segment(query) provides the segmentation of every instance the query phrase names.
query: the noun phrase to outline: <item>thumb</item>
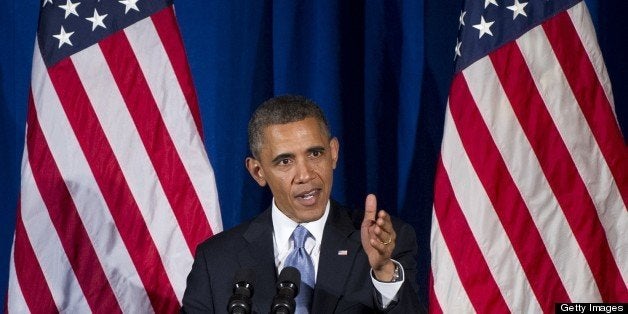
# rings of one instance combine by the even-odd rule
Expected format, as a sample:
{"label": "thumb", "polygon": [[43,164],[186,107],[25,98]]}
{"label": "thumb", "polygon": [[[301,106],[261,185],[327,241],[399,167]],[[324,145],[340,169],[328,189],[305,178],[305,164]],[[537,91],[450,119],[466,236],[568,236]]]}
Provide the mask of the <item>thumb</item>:
{"label": "thumb", "polygon": [[369,223],[375,221],[376,217],[377,207],[377,202],[376,198],[374,194],[370,194],[366,197],[365,206],[365,211],[363,223]]}

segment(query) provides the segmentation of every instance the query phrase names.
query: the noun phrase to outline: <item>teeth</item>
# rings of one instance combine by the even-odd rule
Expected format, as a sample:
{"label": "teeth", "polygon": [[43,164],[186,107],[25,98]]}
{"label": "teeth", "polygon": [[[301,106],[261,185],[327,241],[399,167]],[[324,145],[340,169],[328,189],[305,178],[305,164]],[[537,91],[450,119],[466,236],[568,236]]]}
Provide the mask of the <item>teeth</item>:
{"label": "teeth", "polygon": [[305,199],[309,199],[313,197],[316,191],[314,191],[316,190],[312,191],[303,195],[302,198]]}

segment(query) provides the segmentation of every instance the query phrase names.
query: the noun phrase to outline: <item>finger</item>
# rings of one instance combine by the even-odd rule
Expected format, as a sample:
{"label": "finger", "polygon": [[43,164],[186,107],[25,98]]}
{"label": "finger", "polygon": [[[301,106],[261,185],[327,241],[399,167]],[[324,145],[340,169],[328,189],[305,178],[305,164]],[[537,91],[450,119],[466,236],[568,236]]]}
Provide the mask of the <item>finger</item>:
{"label": "finger", "polygon": [[374,225],[369,228],[369,238],[370,240],[374,240],[375,242],[380,244],[383,243],[390,241],[391,238],[392,240],[392,235],[388,233],[377,225]]}
{"label": "finger", "polygon": [[384,244],[378,240],[372,238],[370,241],[370,245],[381,255],[386,257],[390,257],[391,255],[392,248],[394,248],[394,243],[392,242],[388,244]]}
{"label": "finger", "polygon": [[395,234],[379,227],[380,226],[376,226],[376,227],[373,231],[377,240],[380,242],[385,243],[389,243],[394,241],[395,235]]}
{"label": "finger", "polygon": [[383,238],[388,238],[391,236],[395,235],[395,232],[393,228],[389,226],[384,225],[384,226],[375,225],[378,229],[380,231],[375,232],[376,235]]}
{"label": "finger", "polygon": [[383,209],[381,209],[377,214],[378,219],[386,220],[390,221],[390,215]]}
{"label": "finger", "polygon": [[392,222],[390,216],[384,210],[380,210],[378,214],[378,217],[376,221],[376,225],[383,229],[385,231],[389,233],[390,233],[394,232]]}
{"label": "finger", "polygon": [[385,247],[387,247],[376,239],[371,239],[370,243],[373,248],[377,250],[379,254],[384,254],[385,252]]}
{"label": "finger", "polygon": [[387,239],[389,239],[389,236],[384,233],[382,229],[375,225],[370,228],[369,237],[372,240],[374,240],[376,244],[381,244],[382,242],[386,242]]}
{"label": "finger", "polygon": [[377,205],[377,201],[375,195],[371,194],[370,194],[366,197],[365,204],[365,212],[364,217],[363,224],[366,223],[374,222],[376,219]]}
{"label": "finger", "polygon": [[392,224],[391,220],[391,216],[384,210],[379,210],[378,214],[377,215],[377,221],[378,225],[382,225],[388,223]]}
{"label": "finger", "polygon": [[386,238],[386,240],[391,233],[389,232],[385,229],[379,226],[375,226],[374,231],[374,233],[377,237],[382,238]]}

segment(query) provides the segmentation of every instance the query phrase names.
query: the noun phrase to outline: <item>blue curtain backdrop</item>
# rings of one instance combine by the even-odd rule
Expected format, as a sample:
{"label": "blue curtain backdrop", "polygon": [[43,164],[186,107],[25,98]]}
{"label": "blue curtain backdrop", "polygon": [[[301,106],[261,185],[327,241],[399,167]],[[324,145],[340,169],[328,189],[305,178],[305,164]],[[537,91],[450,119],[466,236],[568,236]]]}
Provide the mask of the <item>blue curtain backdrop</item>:
{"label": "blue curtain backdrop", "polygon": [[[269,205],[270,195],[255,184],[243,167],[247,153],[246,126],[251,113],[258,104],[274,95],[289,93],[304,94],[319,103],[329,118],[333,132],[340,140],[340,164],[335,173],[333,197],[350,206],[361,209],[366,193],[377,193],[380,206],[401,217],[415,226],[420,246],[419,275],[423,300],[426,294],[429,259],[429,234],[434,166],[440,146],[444,108],[453,68],[453,50],[456,40],[461,1],[419,0],[397,1],[385,0],[363,1],[219,1],[192,0],[175,2],[178,17],[199,97],[207,150],[216,175],[224,225],[229,228],[255,215]],[[0,294],[4,302],[19,185],[31,60],[40,1],[0,1],[0,168]],[[628,4],[622,1],[588,1],[614,88],[616,110],[625,135],[628,128],[628,73],[625,44],[628,25],[622,22],[622,13],[627,12]]]}

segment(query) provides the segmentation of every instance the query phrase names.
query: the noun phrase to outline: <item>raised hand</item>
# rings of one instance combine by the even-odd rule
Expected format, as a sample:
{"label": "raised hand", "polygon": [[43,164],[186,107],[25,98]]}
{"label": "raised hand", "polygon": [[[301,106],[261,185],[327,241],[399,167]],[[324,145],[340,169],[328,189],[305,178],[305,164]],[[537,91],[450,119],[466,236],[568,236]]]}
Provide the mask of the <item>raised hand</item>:
{"label": "raised hand", "polygon": [[369,194],[366,199],[365,204],[365,213],[363,221],[361,225],[361,240],[363,248],[367,255],[370,265],[374,272],[376,278],[381,281],[390,281],[393,276],[395,266],[391,259],[392,253],[395,247],[396,234],[391,221],[390,215],[383,210],[377,211],[377,201],[375,195]]}

